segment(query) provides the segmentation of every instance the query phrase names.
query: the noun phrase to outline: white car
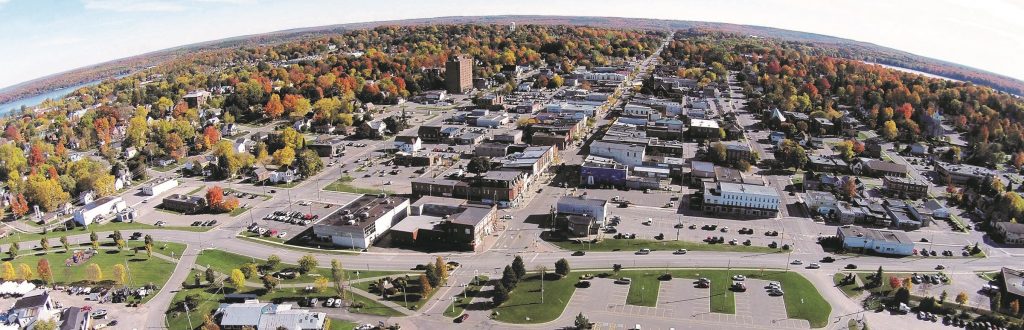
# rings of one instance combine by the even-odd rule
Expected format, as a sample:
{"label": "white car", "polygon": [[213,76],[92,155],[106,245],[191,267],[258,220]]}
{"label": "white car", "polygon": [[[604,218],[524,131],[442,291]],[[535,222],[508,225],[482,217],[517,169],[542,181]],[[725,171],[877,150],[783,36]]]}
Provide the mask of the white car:
{"label": "white car", "polygon": [[794,260],[790,263],[793,265],[802,265],[802,261],[800,260]]}
{"label": "white car", "polygon": [[812,269],[819,269],[820,267],[820,265],[816,263],[810,263],[807,268]]}
{"label": "white car", "polygon": [[685,254],[687,253],[687,249],[679,249],[672,253],[675,254],[680,255]]}
{"label": "white car", "polygon": [[732,278],[733,280],[738,281],[743,281],[747,278],[743,275],[734,275]]}
{"label": "white car", "polygon": [[282,238],[286,237],[287,233],[288,232],[282,232],[277,235],[278,238]]}

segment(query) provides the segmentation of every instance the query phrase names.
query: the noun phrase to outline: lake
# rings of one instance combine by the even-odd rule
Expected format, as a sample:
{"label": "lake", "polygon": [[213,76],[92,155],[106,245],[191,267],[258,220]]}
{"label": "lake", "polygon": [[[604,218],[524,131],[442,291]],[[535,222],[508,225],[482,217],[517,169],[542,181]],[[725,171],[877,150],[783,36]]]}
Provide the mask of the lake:
{"label": "lake", "polygon": [[29,107],[37,105],[47,99],[60,99],[80,88],[99,84],[103,80],[96,80],[81,84],[55,90],[42,94],[13,101],[6,103],[0,104],[0,114],[5,114],[14,110],[20,109],[23,105]]}

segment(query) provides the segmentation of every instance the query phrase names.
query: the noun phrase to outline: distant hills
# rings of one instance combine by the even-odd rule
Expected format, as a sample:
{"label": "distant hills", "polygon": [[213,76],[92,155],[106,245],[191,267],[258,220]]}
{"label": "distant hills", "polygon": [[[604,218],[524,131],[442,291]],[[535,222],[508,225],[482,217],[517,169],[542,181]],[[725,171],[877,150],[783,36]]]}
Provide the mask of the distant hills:
{"label": "distant hills", "polygon": [[869,43],[811,33],[758,26],[708,22],[633,18],[553,16],[506,15],[502,16],[460,16],[354,23],[292,29],[256,35],[242,36],[182,46],[106,62],[48,76],[0,89],[0,103],[32,96],[58,89],[96,80],[105,79],[127,74],[159,64],[180,54],[208,50],[238,47],[249,45],[266,45],[319,36],[326,33],[337,33],[355,29],[371,28],[383,25],[476,24],[510,24],[577,25],[629,29],[673,30],[688,29],[702,29],[804,42],[817,47],[829,48],[841,57],[895,66],[974,83],[1017,95],[1024,95],[1024,81],[963,65],[926,57]]}

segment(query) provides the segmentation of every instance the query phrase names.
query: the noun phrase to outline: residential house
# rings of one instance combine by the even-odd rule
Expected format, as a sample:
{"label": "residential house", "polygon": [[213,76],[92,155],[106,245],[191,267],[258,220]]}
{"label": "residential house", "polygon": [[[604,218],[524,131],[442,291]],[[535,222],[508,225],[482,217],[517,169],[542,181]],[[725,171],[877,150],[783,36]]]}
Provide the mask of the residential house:
{"label": "residential house", "polygon": [[368,138],[375,139],[379,139],[383,137],[389,133],[385,124],[382,120],[374,120],[365,122],[360,125],[359,132],[363,137]]}
{"label": "residential house", "polygon": [[409,153],[413,153],[418,151],[422,149],[422,141],[419,136],[400,135],[395,137],[394,144],[395,148],[403,152]]}

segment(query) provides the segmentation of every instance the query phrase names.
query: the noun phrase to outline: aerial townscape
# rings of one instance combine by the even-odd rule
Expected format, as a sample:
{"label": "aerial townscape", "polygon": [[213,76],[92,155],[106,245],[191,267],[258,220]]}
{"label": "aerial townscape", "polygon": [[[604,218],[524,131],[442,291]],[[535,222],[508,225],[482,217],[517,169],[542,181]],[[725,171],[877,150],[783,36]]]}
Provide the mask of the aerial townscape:
{"label": "aerial townscape", "polygon": [[0,144],[0,329],[715,329],[1024,329],[1020,305],[1024,299],[1024,152],[1024,101],[1007,86],[934,75],[864,60],[868,50],[744,28],[684,27],[649,21],[544,19],[540,16],[387,22],[207,44],[89,84],[2,114]]}

